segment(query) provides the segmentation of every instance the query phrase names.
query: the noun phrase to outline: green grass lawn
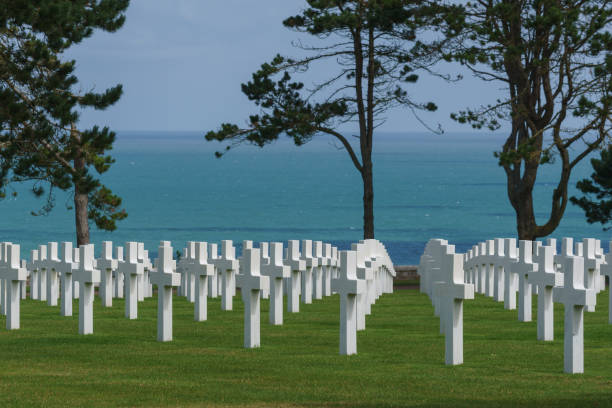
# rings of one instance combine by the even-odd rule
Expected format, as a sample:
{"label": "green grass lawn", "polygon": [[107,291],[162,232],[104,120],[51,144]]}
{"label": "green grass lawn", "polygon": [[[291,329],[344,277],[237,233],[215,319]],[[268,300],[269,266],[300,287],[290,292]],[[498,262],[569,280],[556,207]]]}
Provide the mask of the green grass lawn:
{"label": "green grass lawn", "polygon": [[21,330],[4,331],[4,317],[0,318],[0,407],[15,406],[282,406],[337,407],[454,406],[485,407],[496,406],[581,407],[612,406],[612,326],[607,323],[608,291],[600,293],[596,313],[585,313],[585,375],[563,374],[563,308],[555,305],[555,342],[536,341],[536,323],[517,322],[517,312],[504,310],[503,305],[481,295],[464,306],[464,366],[450,367],[444,366],[444,339],[439,333],[439,320],[435,317],[428,297],[415,290],[403,290],[380,298],[367,319],[367,330],[358,334],[358,356],[339,356],[339,298],[335,296],[301,307],[300,314],[285,314],[284,326],[268,325],[268,301],[262,303],[261,349],[243,349],[243,307],[239,296],[234,298],[234,312],[221,312],[219,299],[209,300],[208,322],[193,322],[193,306],[183,298],[174,297],[174,342],[156,343],[156,297],[139,303],[139,319],[131,321],[123,317],[123,300],[114,299],[113,308],[102,308],[97,297],[94,308],[94,335],[78,336],[78,303],[74,304],[75,317],[59,317],[59,308],[30,300],[22,301]]}

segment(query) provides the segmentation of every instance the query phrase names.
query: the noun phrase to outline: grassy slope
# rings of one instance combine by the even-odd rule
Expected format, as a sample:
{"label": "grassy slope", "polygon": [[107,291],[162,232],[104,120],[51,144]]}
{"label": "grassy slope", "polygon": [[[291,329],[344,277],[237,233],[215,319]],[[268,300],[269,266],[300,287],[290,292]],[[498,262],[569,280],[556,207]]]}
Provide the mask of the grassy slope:
{"label": "grassy slope", "polygon": [[444,338],[438,334],[439,324],[427,297],[414,290],[404,290],[380,298],[367,322],[368,329],[358,334],[358,356],[338,356],[338,296],[302,306],[300,314],[285,315],[285,326],[272,327],[267,322],[268,301],[262,303],[261,349],[247,350],[242,348],[242,303],[239,296],[234,298],[234,312],[221,312],[219,299],[209,300],[209,321],[193,323],[193,306],[183,298],[174,298],[174,342],[156,343],[156,297],[139,303],[139,320],[129,321],[123,317],[123,301],[115,299],[112,309],[103,309],[96,297],[94,316],[94,335],[78,336],[78,303],[74,303],[75,317],[60,317],[58,308],[30,300],[22,301],[21,329],[10,332],[0,330],[0,406],[211,406],[224,405],[247,406],[467,406],[476,407],[529,405],[543,407],[574,406],[612,406],[612,325],[607,324],[607,291],[600,294],[596,313],[585,314],[585,375],[563,375],[563,308],[555,305],[555,341],[550,343],[536,342],[536,323],[518,323],[515,311],[506,311],[501,304],[480,295],[465,304],[465,364],[457,367],[444,366]]}

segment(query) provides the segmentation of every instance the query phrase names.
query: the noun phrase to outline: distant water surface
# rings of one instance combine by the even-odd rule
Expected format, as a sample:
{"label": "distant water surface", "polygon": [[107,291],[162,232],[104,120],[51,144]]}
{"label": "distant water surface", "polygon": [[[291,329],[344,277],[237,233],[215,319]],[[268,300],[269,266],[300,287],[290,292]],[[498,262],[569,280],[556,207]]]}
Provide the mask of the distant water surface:
{"label": "distant water surface", "polygon": [[[344,249],[362,237],[362,190],[360,177],[346,153],[327,138],[321,138],[299,148],[284,140],[264,148],[240,147],[218,160],[212,154],[224,146],[205,141],[201,133],[191,132],[164,133],[148,132],[120,132],[113,152],[116,162],[104,177],[104,182],[123,198],[129,216],[114,233],[92,230],[92,242],[111,240],[118,245],[130,240],[143,241],[150,252],[155,252],[160,240],[170,240],[176,249],[182,249],[188,240],[218,242],[222,239],[264,241],[285,241],[291,239],[311,239],[331,242]],[[395,264],[417,264],[427,239],[446,238],[462,252],[479,240],[516,235],[514,212],[507,199],[505,176],[492,153],[501,147],[503,137],[481,134],[398,134],[385,133],[376,135],[374,161],[376,237],[385,243]],[[0,232],[3,240],[21,243],[24,258],[36,245],[50,241],[74,240],[74,214],[65,207],[72,204],[70,196],[58,194],[55,209],[49,216],[35,217],[29,213],[43,205],[22,187],[16,187],[20,195],[0,202],[2,213]],[[569,204],[564,220],[553,236],[609,238],[598,225],[588,225],[580,209]],[[556,182],[556,165],[551,165],[538,175],[535,204],[540,223],[546,220],[551,203],[550,198]],[[593,172],[587,159],[576,170],[571,181],[573,194],[576,181]]]}

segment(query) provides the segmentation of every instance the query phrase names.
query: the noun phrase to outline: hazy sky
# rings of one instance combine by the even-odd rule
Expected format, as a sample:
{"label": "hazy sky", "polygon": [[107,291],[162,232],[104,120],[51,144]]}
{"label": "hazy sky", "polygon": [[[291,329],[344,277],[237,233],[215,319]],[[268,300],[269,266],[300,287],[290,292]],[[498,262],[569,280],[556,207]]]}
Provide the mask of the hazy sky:
{"label": "hazy sky", "polygon": [[[298,12],[307,3],[303,0],[132,0],[124,27],[116,33],[97,32],[91,37],[69,51],[68,56],[77,60],[77,72],[83,89],[101,90],[118,82],[124,85],[124,96],[114,107],[102,112],[87,111],[82,115],[81,126],[108,125],[115,130],[154,130],[158,131],[187,130],[205,131],[216,127],[222,122],[244,123],[248,115],[256,112],[255,106],[241,93],[240,84],[249,80],[251,73],[277,53],[291,55],[297,52],[290,44],[298,35],[282,26],[282,19]],[[469,77],[458,84],[447,84],[438,79],[422,76],[422,80],[411,88],[416,100],[433,101],[440,107],[437,113],[422,115],[431,126],[440,123],[446,131],[471,131],[468,126],[456,124],[448,118],[451,112],[469,106],[476,106],[484,100],[494,102],[498,90]],[[386,131],[424,131],[422,127],[406,109],[389,112],[387,123],[380,129]],[[454,72],[457,66],[440,66],[441,71]],[[304,83],[309,84],[308,77],[303,77]]]}

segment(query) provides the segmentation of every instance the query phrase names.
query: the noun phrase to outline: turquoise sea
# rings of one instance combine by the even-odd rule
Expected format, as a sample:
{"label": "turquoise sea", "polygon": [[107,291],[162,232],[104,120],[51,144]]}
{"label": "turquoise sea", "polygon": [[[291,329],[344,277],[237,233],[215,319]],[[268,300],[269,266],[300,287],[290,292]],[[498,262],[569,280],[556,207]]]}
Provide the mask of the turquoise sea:
{"label": "turquoise sea", "polygon": [[[264,148],[240,147],[217,160],[213,153],[224,146],[205,141],[201,132],[160,133],[152,132],[119,132],[113,155],[117,161],[102,180],[122,197],[129,216],[114,233],[92,230],[92,243],[111,240],[118,245],[130,240],[143,241],[150,252],[155,253],[160,240],[170,240],[175,248],[182,249],[188,240],[216,242],[222,240],[285,241],[291,239],[311,239],[329,241],[344,249],[362,237],[361,179],[345,152],[339,149],[330,138],[319,138],[300,148],[285,140]],[[515,236],[515,217],[506,195],[505,175],[491,153],[502,145],[503,135],[455,134],[380,133],[376,135],[374,161],[375,181],[375,219],[376,237],[386,245],[395,264],[416,264],[427,240],[431,238],[447,238],[460,252],[483,239]],[[35,199],[24,186],[16,187],[19,196],[1,201],[0,239],[22,244],[23,258],[37,245],[49,241],[75,240],[73,213],[65,208],[71,204],[71,197],[57,194],[55,209],[47,216],[32,216],[30,211],[39,209],[43,202]],[[600,225],[588,225],[580,208],[569,205],[564,220],[553,236],[593,237],[607,239]],[[541,222],[547,216],[557,168],[553,164],[538,176],[536,206]],[[587,159],[574,173],[572,183],[590,174],[591,168]]]}

